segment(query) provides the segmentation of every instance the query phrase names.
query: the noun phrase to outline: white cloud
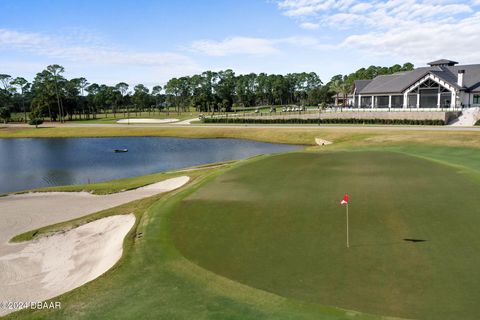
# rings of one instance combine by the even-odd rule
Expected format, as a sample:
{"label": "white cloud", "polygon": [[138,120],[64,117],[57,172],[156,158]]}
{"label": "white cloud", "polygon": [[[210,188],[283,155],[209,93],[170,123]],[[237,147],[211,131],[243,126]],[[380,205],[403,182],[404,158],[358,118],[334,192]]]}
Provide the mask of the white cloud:
{"label": "white cloud", "polygon": [[339,29],[344,33],[351,33],[342,39],[338,37],[337,48],[357,49],[373,55],[394,56],[400,59],[416,61],[425,61],[440,56],[464,62],[474,60],[480,49],[480,16],[475,5],[480,5],[480,0],[473,0],[469,2],[450,0],[345,0],[341,1],[325,0],[280,0],[277,4],[283,14],[297,20],[301,28],[305,24],[316,24],[328,30],[333,34]]}
{"label": "white cloud", "polygon": [[131,52],[100,45],[94,45],[79,43],[72,44],[62,38],[58,38],[37,33],[25,33],[7,29],[0,29],[0,50],[15,50],[26,51],[41,56],[53,58],[63,59],[71,61],[86,61],[92,63],[137,65],[160,66],[171,63],[176,64],[180,63],[185,64],[193,63],[188,57],[174,53],[163,52],[159,53],[153,53]]}
{"label": "white cloud", "polygon": [[448,24],[438,24],[433,22],[418,24],[411,28],[394,28],[384,31],[373,32],[349,36],[342,42],[341,47],[357,48],[366,51],[371,54],[384,55],[394,55],[398,57],[409,58],[413,59],[419,62],[424,62],[441,57],[461,60],[461,62],[478,62],[478,53],[480,50],[480,36],[476,30],[480,30],[480,12],[473,16],[459,22],[455,22]]}
{"label": "white cloud", "polygon": [[317,39],[310,37],[295,36],[291,37],[274,39],[249,37],[230,37],[220,41],[210,40],[201,40],[195,41],[190,45],[190,50],[210,56],[221,56],[244,55],[258,55],[260,56],[280,54],[282,45],[298,46],[305,47],[315,47],[320,45]]}
{"label": "white cloud", "polygon": [[73,66],[80,64],[91,69],[92,65],[103,68],[108,67],[117,67],[120,65],[124,68],[131,68],[148,67],[157,70],[161,70],[168,74],[173,75],[196,71],[199,69],[194,61],[190,58],[184,55],[168,52],[136,52],[122,49],[100,43],[94,36],[90,37],[86,34],[80,37],[68,35],[64,36],[55,36],[38,33],[30,33],[7,29],[0,29],[0,51],[9,52],[20,52],[27,53],[45,60],[57,63],[64,62],[69,63]]}
{"label": "white cloud", "polygon": [[349,8],[351,6],[357,1],[353,0],[283,0],[278,3],[279,8],[283,11],[286,16],[296,17],[305,16],[309,16],[317,14],[323,12],[328,12],[329,10],[336,9],[344,10]]}
{"label": "white cloud", "polygon": [[372,4],[368,3],[359,3],[349,8],[350,12],[355,13],[361,13],[366,11],[372,8]]}
{"label": "white cloud", "polygon": [[274,46],[274,42],[271,40],[261,38],[245,37],[231,37],[221,41],[207,40],[202,40],[194,41],[191,46],[191,50],[211,56],[222,56],[243,54],[252,55],[265,55],[279,53],[278,49]]}
{"label": "white cloud", "polygon": [[300,27],[307,30],[315,30],[319,29],[320,25],[317,23],[305,22],[300,24]]}

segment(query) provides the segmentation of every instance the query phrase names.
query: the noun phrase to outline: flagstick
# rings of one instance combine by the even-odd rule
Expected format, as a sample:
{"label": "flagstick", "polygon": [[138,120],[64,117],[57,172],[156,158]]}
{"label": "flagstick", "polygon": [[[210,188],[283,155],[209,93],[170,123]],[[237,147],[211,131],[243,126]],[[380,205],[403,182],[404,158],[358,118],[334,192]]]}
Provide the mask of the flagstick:
{"label": "flagstick", "polygon": [[346,223],[347,239],[347,248],[349,248],[349,227],[348,210],[348,203],[347,201],[346,208]]}

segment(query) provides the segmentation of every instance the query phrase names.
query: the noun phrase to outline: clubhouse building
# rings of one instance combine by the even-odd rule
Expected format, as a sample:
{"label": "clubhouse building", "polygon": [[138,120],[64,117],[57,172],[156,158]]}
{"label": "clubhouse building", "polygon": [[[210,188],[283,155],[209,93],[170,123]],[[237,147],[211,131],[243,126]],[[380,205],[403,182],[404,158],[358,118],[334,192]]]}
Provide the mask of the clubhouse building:
{"label": "clubhouse building", "polygon": [[456,109],[470,107],[480,107],[480,64],[468,65],[458,65],[458,62],[444,59],[428,63],[428,67],[421,67],[410,71],[397,73],[389,75],[381,75],[371,80],[356,80],[354,84],[353,93],[349,98],[348,104],[356,108],[387,109],[431,110],[436,109]]}

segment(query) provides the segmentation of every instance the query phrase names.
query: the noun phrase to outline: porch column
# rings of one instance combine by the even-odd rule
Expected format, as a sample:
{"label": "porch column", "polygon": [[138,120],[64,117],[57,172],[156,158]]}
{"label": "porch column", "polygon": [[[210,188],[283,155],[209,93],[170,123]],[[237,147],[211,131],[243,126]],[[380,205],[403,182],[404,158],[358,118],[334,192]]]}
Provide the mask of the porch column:
{"label": "porch column", "polygon": [[358,95],[358,106],[356,107],[361,108],[361,100],[362,96],[360,95]]}
{"label": "porch column", "polygon": [[416,104],[417,110],[420,106],[420,93],[417,93],[417,102]]}
{"label": "porch column", "polygon": [[453,108],[457,107],[456,106],[456,93],[457,92],[453,91],[451,93],[451,103],[450,107]]}
{"label": "porch column", "polygon": [[389,97],[388,108],[391,109],[392,105],[392,97],[390,94]]}
{"label": "porch column", "polygon": [[371,108],[373,109],[375,106],[375,96],[371,96]]}
{"label": "porch column", "polygon": [[404,109],[408,107],[408,93],[404,93],[403,96],[403,107]]}
{"label": "porch column", "polygon": [[441,93],[439,90],[437,101],[437,108],[440,108],[441,106]]}

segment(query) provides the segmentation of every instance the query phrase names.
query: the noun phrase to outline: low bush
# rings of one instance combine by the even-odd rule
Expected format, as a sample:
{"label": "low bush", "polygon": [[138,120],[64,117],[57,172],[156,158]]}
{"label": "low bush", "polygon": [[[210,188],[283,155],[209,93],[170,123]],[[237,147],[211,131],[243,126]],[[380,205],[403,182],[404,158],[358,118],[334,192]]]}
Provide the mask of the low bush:
{"label": "low bush", "polygon": [[35,126],[37,129],[39,124],[40,126],[43,122],[43,119],[39,118],[34,118],[29,121],[29,125],[35,125]]}

